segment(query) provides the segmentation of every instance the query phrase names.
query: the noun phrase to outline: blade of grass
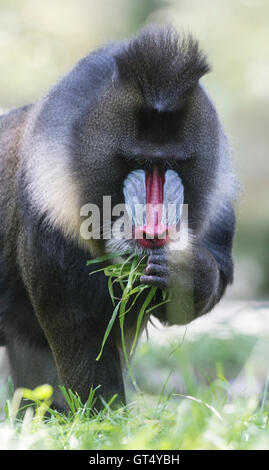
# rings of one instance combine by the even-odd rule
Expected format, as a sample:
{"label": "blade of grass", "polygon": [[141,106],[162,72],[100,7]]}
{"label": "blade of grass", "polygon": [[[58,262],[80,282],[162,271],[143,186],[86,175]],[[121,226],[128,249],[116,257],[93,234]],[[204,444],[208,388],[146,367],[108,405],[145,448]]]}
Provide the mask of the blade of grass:
{"label": "blade of grass", "polygon": [[114,307],[115,307],[115,301],[113,288],[112,277],[109,277],[108,282],[108,288],[111,299]]}
{"label": "blade of grass", "polygon": [[181,393],[176,393],[172,395],[175,396],[179,396],[203,405],[207,407],[219,420],[223,422],[224,421],[222,417],[218,411],[211,405],[204,401],[189,395],[179,394]]}
{"label": "blade of grass", "polygon": [[261,411],[263,414],[267,398],[269,389],[269,372],[266,379],[266,382],[264,388],[263,396],[261,406]]}
{"label": "blade of grass", "polygon": [[96,258],[92,260],[88,260],[87,262],[87,266],[94,264],[96,264],[107,260],[118,256],[122,256],[130,253],[127,252],[125,251],[123,252],[117,252],[109,254]]}
{"label": "blade of grass", "polygon": [[106,330],[102,341],[101,349],[96,359],[98,362],[102,354],[104,346],[106,342],[112,328],[114,323],[117,316],[117,314],[121,304],[121,301],[119,301],[119,302],[116,306],[113,311],[113,313]]}
{"label": "blade of grass", "polygon": [[[128,354],[126,348],[125,338],[124,331],[124,322],[126,306],[128,301],[128,298],[122,302],[121,303],[120,313],[119,317],[120,323],[121,338],[122,348],[124,359],[131,379],[134,387],[137,393],[138,392],[139,394],[139,389],[129,362]],[[128,293],[129,289],[128,285],[127,285],[124,291],[123,296],[124,297]]]}
{"label": "blade of grass", "polygon": [[136,331],[135,336],[131,350],[130,355],[132,355],[137,342],[138,336],[140,331],[141,325],[144,315],[146,309],[152,300],[155,294],[157,289],[156,287],[152,287],[149,292],[140,310],[137,321]]}

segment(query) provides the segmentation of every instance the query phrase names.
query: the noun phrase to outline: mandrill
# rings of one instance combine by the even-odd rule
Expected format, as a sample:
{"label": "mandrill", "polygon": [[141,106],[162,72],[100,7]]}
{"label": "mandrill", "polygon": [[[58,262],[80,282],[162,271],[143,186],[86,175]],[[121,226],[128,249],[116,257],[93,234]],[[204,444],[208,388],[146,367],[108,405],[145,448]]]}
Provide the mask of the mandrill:
{"label": "mandrill", "polygon": [[[231,165],[229,145],[213,104],[199,81],[209,70],[207,59],[191,35],[178,35],[170,26],[145,28],[133,39],[115,42],[94,51],[84,58],[37,102],[3,114],[0,119],[0,345],[6,346],[14,385],[33,388],[45,382],[55,386],[55,406],[62,408],[61,395],[57,390],[59,383],[78,393],[83,401],[87,400],[90,388],[99,386],[98,394],[108,401],[116,392],[119,404],[125,401],[119,323],[115,323],[106,343],[100,361],[96,360],[113,308],[106,277],[102,271],[89,275],[97,265],[86,266],[88,260],[120,250],[147,256],[147,265],[139,282],[157,287],[156,304],[160,302],[163,289],[171,292],[171,302],[153,311],[163,324],[180,324],[188,322],[210,311],[221,298],[233,278],[232,242],[235,228],[234,203],[236,196],[236,182]],[[132,227],[131,236],[119,239],[113,235],[108,239],[104,236],[108,226],[103,206],[103,196],[110,197],[111,207],[126,203]],[[86,214],[80,210],[89,204],[99,208],[103,223],[100,237],[83,237],[81,227]],[[175,240],[169,233],[169,226],[185,226],[181,214],[183,202],[188,209],[187,226],[188,244],[183,243],[182,236]],[[139,310],[138,303],[126,317],[126,335],[132,340]],[[167,208],[171,204],[175,205],[173,225],[168,217],[156,216],[156,206]],[[136,204],[147,204],[139,224],[134,217]]]}

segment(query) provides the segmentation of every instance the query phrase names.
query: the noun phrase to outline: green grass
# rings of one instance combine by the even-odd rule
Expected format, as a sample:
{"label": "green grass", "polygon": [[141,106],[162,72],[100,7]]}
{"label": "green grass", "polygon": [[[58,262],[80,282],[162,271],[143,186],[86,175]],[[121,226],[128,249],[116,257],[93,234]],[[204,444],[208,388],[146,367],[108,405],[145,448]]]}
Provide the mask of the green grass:
{"label": "green grass", "polygon": [[138,450],[161,449],[269,449],[269,410],[265,386],[260,394],[249,394],[245,397],[232,393],[231,383],[245,370],[247,380],[251,383],[257,367],[262,377],[266,371],[266,358],[268,358],[268,340],[245,336],[232,336],[228,338],[214,338],[207,334],[193,341],[186,340],[178,346],[174,344],[161,346],[145,342],[139,346],[132,367],[141,391],[137,393],[127,381],[128,405],[115,411],[107,404],[102,412],[94,413],[94,392],[91,393],[87,406],[83,405],[77,396],[64,390],[70,410],[67,416],[55,411],[48,412],[50,401],[50,387],[24,392],[25,397],[34,399],[38,403],[35,408],[29,406],[23,416],[21,410],[21,393],[16,391],[5,407],[6,416],[0,424],[0,449],[7,449],[134,449]]}
{"label": "green grass", "polygon": [[[125,318],[128,313],[132,314],[132,309],[139,298],[142,294],[146,294],[137,317],[136,330],[130,352],[130,357],[133,354],[138,340],[144,316],[152,313],[155,308],[170,301],[170,296],[168,292],[162,291],[162,301],[152,306],[152,302],[156,296],[157,288],[153,286],[146,285],[140,283],[139,279],[145,273],[147,255],[140,259],[134,254],[127,254],[127,257],[123,263],[115,264],[105,264],[100,268],[91,272],[90,275],[93,275],[98,272],[103,271],[108,280],[108,289],[114,309],[104,335],[100,351],[96,359],[98,361],[102,355],[103,349],[115,322],[117,318],[119,322],[121,337],[122,350],[125,362],[130,376],[135,387],[137,388],[136,381],[129,363],[129,356],[125,342]],[[116,254],[114,253],[87,261],[87,265],[95,265],[99,263],[108,262],[111,258],[115,258]],[[121,296],[119,299],[114,292],[116,283],[121,287]],[[125,253],[117,253],[120,255]]]}

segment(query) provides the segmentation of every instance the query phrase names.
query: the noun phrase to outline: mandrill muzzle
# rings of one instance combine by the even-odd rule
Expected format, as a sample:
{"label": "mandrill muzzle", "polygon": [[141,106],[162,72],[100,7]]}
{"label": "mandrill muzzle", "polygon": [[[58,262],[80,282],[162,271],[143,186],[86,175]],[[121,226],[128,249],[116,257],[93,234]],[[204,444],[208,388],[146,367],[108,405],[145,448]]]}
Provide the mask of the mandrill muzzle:
{"label": "mandrill muzzle", "polygon": [[182,206],[184,202],[184,188],[181,179],[174,170],[160,171],[156,165],[151,171],[145,171],[141,169],[131,172],[124,181],[124,186],[123,190],[127,212],[131,220],[133,237],[143,248],[158,248],[166,244],[179,228],[182,211]]}

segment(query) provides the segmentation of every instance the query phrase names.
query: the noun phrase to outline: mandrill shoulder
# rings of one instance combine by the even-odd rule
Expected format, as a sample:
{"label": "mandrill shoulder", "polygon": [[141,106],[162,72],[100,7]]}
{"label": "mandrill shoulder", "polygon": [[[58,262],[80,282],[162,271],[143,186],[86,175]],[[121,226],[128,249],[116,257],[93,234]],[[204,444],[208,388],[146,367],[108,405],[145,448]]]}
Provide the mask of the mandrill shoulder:
{"label": "mandrill shoulder", "polygon": [[0,164],[2,170],[3,159],[8,158],[11,152],[17,150],[21,137],[28,113],[32,107],[32,105],[27,105],[22,107],[13,109],[9,111],[0,112],[0,140],[1,144],[0,149]]}
{"label": "mandrill shoulder", "polygon": [[31,105],[11,110],[0,115],[0,210],[1,224],[0,233],[3,237],[3,231],[8,232],[11,224],[14,224],[13,218],[16,211],[16,192],[17,172],[20,160],[20,146],[21,138],[28,113],[31,108]]}
{"label": "mandrill shoulder", "polygon": [[13,182],[16,177],[16,173],[20,157],[20,146],[21,138],[28,113],[32,106],[28,105],[20,108],[17,108],[2,114],[0,112],[0,192],[1,198],[0,205],[3,206],[3,199],[7,202],[7,196],[10,195],[10,191],[14,189]]}

